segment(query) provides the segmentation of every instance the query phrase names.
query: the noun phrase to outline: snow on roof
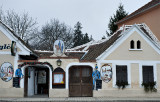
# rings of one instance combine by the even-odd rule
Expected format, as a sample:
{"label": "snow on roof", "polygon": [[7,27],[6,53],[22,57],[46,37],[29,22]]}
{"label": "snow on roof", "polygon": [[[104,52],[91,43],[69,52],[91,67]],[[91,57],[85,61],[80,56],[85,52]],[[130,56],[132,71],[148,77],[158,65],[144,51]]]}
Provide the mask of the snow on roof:
{"label": "snow on roof", "polygon": [[103,40],[99,40],[97,41],[93,40],[87,43],[73,48],[65,50],[68,51],[87,51],[87,50],[90,46],[102,43],[108,40],[109,39],[101,39]]}
{"label": "snow on roof", "polygon": [[[154,44],[157,45],[158,48],[160,48],[160,42],[157,38],[152,32],[148,26],[144,23],[140,24],[134,24],[137,25],[142,31],[142,27],[146,32],[147,34],[148,32],[148,35],[151,40],[151,42],[152,40]],[[134,25],[123,25],[124,27],[123,32],[127,30],[133,26]],[[123,34],[123,33],[122,32],[122,34]]]}
{"label": "snow on roof", "polygon": [[54,51],[41,50],[33,50],[36,52],[41,52],[44,53],[42,52],[46,53],[44,52],[49,53],[53,53]]}

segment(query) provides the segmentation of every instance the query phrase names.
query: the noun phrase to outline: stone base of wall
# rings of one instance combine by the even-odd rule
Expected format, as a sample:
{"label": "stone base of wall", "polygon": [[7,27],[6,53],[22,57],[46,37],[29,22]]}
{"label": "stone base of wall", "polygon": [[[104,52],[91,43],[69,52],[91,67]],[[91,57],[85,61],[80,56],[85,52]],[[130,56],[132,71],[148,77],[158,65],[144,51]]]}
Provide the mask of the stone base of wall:
{"label": "stone base of wall", "polygon": [[24,89],[22,88],[0,88],[0,95],[1,99],[3,97],[24,97]]}
{"label": "stone base of wall", "polygon": [[127,90],[123,89],[125,90],[119,89],[121,90],[97,90],[99,91],[94,90],[93,93],[93,97],[118,97],[116,98],[121,97],[160,97],[160,90],[157,90],[157,92],[146,92],[143,90]]}
{"label": "stone base of wall", "polygon": [[49,95],[50,99],[52,97],[69,97],[68,92],[69,94],[68,89],[49,89]]}

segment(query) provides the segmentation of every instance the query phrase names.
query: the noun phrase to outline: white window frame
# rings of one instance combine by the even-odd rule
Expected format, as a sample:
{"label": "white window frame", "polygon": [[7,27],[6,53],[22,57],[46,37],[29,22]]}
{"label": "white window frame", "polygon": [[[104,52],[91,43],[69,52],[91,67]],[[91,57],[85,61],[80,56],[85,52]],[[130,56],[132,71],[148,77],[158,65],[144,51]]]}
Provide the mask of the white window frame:
{"label": "white window frame", "polygon": [[[142,45],[140,40],[137,40],[136,42],[133,40],[130,41],[130,46],[129,51],[142,51],[143,49],[142,50]],[[134,41],[134,48],[132,50],[131,45],[131,41]],[[137,48],[137,42],[140,41],[140,49]]]}
{"label": "white window frame", "polygon": [[127,72],[128,84],[130,84],[125,87],[127,88],[131,88],[131,73],[130,64],[128,63],[129,64],[123,63],[113,63],[113,86],[114,88],[118,88],[118,86],[116,84],[116,65],[123,65],[127,66]]}
{"label": "white window frame", "polygon": [[157,86],[157,70],[156,63],[140,63],[139,66],[139,84],[140,88],[143,88],[142,84],[143,80],[143,74],[142,67],[145,66],[153,66],[153,71],[154,77],[154,81],[156,81],[156,88]]}

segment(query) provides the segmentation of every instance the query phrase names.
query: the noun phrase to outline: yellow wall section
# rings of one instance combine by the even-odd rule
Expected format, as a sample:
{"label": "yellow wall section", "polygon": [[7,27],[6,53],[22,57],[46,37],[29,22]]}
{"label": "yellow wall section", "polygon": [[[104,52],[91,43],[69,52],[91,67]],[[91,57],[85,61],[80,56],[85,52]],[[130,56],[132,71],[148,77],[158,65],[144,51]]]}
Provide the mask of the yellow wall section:
{"label": "yellow wall section", "polygon": [[[145,41],[135,30],[135,33],[134,31],[132,35],[131,33],[131,36],[127,39],[116,49],[106,58],[104,59],[107,60],[160,60],[160,55]],[[137,46],[137,41],[140,40],[141,42],[141,47],[142,51],[132,51],[128,50],[130,49],[130,41],[133,40],[134,40],[135,44],[135,48],[137,47],[136,44]]]}
{"label": "yellow wall section", "polygon": [[[0,46],[4,46],[4,44],[8,44],[6,45],[10,44],[10,47],[12,42],[3,32],[0,31]],[[4,50],[0,50],[1,51],[10,51],[10,49],[2,49]],[[21,51],[20,48],[17,47],[17,50],[18,52]]]}
{"label": "yellow wall section", "polygon": [[131,87],[136,89],[140,88],[139,85],[139,64],[137,63],[132,63],[131,66]]}
{"label": "yellow wall section", "polygon": [[155,65],[157,66],[157,81],[158,85],[157,83],[157,88],[160,89],[160,64]]}
{"label": "yellow wall section", "polygon": [[[66,71],[66,68],[69,63],[79,62],[79,60],[77,59],[61,59],[62,62],[60,67],[65,71]],[[54,69],[58,67],[57,65],[57,62],[55,62],[59,59],[39,59],[40,62],[48,62],[53,66],[53,70]]]}
{"label": "yellow wall section", "polygon": [[[4,33],[0,31],[0,46],[3,46],[4,44],[8,44],[6,45],[10,44],[10,47],[12,42],[5,34],[2,34]],[[1,51],[10,51],[10,49],[2,49],[4,50],[0,50]]]}

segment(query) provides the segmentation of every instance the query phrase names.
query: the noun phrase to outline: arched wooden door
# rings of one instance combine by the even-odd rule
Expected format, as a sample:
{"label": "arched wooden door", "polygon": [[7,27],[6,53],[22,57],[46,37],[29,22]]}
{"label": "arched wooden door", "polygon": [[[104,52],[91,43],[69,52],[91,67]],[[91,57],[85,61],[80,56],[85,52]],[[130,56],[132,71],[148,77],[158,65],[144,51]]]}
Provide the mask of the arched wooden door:
{"label": "arched wooden door", "polygon": [[92,72],[92,68],[89,66],[72,66],[69,70],[69,96],[72,97],[92,97],[93,95],[92,84],[93,86]]}

